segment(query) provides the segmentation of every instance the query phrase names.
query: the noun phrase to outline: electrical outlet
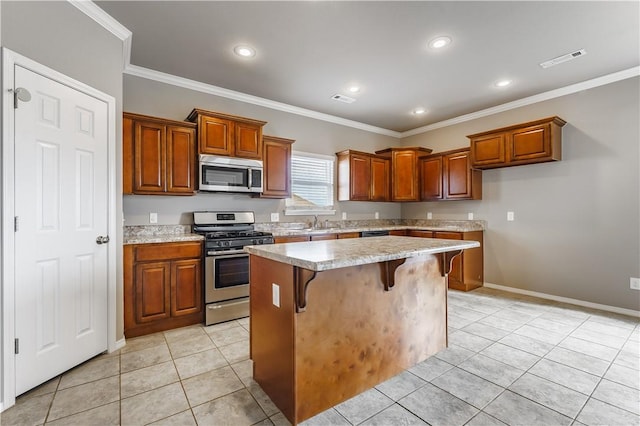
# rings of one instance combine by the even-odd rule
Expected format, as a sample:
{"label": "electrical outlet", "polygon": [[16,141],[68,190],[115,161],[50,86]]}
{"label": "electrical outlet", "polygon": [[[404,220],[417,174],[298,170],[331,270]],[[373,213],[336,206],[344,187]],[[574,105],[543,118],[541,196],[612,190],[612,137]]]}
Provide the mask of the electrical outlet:
{"label": "electrical outlet", "polygon": [[277,213],[271,213],[271,222],[279,222],[279,213],[275,212]]}
{"label": "electrical outlet", "polygon": [[152,224],[157,224],[158,220],[158,214],[156,213],[150,213],[149,216],[149,223]]}
{"label": "electrical outlet", "polygon": [[342,212],[342,220],[347,220],[347,212]]}
{"label": "electrical outlet", "polygon": [[474,218],[474,213],[470,212],[468,214],[468,220],[473,220]]}
{"label": "electrical outlet", "polygon": [[640,278],[636,278],[632,277],[630,279],[630,289],[639,290],[640,290]]}
{"label": "electrical outlet", "polygon": [[280,307],[280,288],[278,284],[272,283],[272,302],[274,306],[279,307]]}
{"label": "electrical outlet", "polygon": [[427,212],[427,219],[432,219],[433,217],[433,216],[432,212]]}
{"label": "electrical outlet", "polygon": [[379,212],[375,212],[374,214],[374,218],[377,219],[379,219]]}
{"label": "electrical outlet", "polygon": [[513,211],[508,211],[507,214],[507,221],[513,221],[515,220],[515,216]]}

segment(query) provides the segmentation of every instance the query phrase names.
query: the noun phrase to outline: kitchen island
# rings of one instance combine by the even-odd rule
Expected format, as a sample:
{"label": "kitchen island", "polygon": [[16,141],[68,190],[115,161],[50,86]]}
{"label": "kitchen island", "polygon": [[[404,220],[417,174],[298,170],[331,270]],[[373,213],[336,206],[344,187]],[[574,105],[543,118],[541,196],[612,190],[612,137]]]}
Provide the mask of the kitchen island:
{"label": "kitchen island", "polygon": [[250,356],[253,361],[253,377],[288,419],[296,424],[381,383],[429,357],[447,346],[447,291],[446,278],[452,258],[463,250],[479,246],[479,242],[393,236],[306,242],[244,247],[250,254]]}

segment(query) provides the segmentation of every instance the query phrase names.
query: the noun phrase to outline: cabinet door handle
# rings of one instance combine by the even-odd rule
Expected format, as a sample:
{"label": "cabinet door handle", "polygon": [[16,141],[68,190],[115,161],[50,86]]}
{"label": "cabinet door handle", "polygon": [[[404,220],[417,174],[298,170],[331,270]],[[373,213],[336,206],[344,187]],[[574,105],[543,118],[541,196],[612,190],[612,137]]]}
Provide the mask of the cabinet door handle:
{"label": "cabinet door handle", "polygon": [[108,243],[110,239],[108,235],[106,236],[98,236],[96,239],[96,243],[100,245],[100,244],[104,244]]}

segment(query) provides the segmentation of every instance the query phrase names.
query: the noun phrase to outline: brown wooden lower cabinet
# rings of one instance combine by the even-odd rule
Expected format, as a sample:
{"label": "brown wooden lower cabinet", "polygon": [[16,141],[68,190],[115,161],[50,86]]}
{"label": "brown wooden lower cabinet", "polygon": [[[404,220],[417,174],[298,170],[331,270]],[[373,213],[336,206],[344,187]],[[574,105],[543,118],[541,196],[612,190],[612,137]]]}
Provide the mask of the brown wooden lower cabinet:
{"label": "brown wooden lower cabinet", "polygon": [[483,270],[483,231],[459,232],[430,231],[426,230],[408,230],[408,236],[427,238],[436,238],[458,240],[470,240],[480,242],[481,246],[477,248],[464,250],[464,252],[453,259],[451,270],[448,276],[448,288],[464,291],[469,291],[482,286],[484,281]]}
{"label": "brown wooden lower cabinet", "polygon": [[278,236],[274,237],[274,243],[278,244],[281,243],[302,242],[310,241],[309,236],[305,235],[294,235],[290,236]]}
{"label": "brown wooden lower cabinet", "polygon": [[358,232],[348,232],[346,233],[338,233],[337,235],[337,239],[360,238],[360,233]]}
{"label": "brown wooden lower cabinet", "polygon": [[274,243],[278,244],[279,243],[304,242],[310,241],[329,240],[337,239],[354,238],[360,238],[360,232],[348,232],[346,233],[332,233],[309,235],[278,236],[274,237]]}
{"label": "brown wooden lower cabinet", "polygon": [[310,238],[311,241],[330,240],[337,239],[337,234],[333,233],[328,233],[326,234],[321,234],[311,235]]}
{"label": "brown wooden lower cabinet", "polygon": [[201,246],[201,242],[185,242],[183,243],[166,243],[125,245],[123,250],[124,256],[124,334],[128,338],[203,322],[203,300]]}
{"label": "brown wooden lower cabinet", "polygon": [[407,236],[408,234],[408,230],[404,229],[400,229],[402,230],[391,230],[389,231],[389,235],[396,236]]}

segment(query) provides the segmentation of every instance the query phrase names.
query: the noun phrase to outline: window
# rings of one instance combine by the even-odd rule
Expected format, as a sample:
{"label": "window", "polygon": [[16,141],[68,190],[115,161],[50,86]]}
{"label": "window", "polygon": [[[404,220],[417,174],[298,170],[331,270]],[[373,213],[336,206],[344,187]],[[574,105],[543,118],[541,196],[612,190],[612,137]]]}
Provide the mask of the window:
{"label": "window", "polygon": [[285,214],[290,215],[323,214],[334,214],[333,206],[334,200],[334,158],[330,156],[298,152],[293,152],[291,162],[292,197],[286,200],[286,209]]}

